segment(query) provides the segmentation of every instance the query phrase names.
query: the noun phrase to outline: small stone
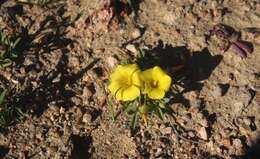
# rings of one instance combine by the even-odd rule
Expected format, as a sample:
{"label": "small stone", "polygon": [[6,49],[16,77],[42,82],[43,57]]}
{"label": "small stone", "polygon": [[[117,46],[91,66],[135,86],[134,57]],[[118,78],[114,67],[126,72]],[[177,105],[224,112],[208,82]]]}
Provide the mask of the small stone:
{"label": "small stone", "polygon": [[208,123],[207,119],[203,118],[200,122],[200,124],[204,127],[208,127]]}
{"label": "small stone", "polygon": [[171,134],[172,130],[172,128],[171,127],[167,127],[163,129],[162,132],[164,134]]}
{"label": "small stone", "polygon": [[249,134],[256,129],[255,123],[249,118],[247,117],[239,117],[236,122],[237,126],[238,126],[240,131],[241,131],[242,134]]}
{"label": "small stone", "polygon": [[77,57],[72,56],[72,57],[69,58],[69,65],[73,67],[78,67],[80,64],[79,58]]}
{"label": "small stone", "polygon": [[52,81],[52,83],[56,83],[60,82],[61,77],[61,73],[59,73]]}
{"label": "small stone", "polygon": [[232,141],[232,145],[235,151],[236,155],[243,155],[245,152],[244,153],[245,149],[244,150],[243,145],[240,139],[235,139]]}
{"label": "small stone", "polygon": [[212,140],[210,140],[206,145],[209,150],[214,151],[214,144]]}
{"label": "small stone", "polygon": [[221,97],[222,95],[222,91],[221,87],[217,85],[217,87],[216,85],[213,91],[212,90],[212,95],[215,97]]}
{"label": "small stone", "polygon": [[59,148],[53,146],[49,148],[47,148],[47,153],[48,155],[52,155],[56,153],[58,149]]}
{"label": "small stone", "polygon": [[195,106],[191,106],[189,109],[189,113],[190,112],[195,115],[199,112],[199,107]]}
{"label": "small stone", "polygon": [[234,139],[232,142],[232,144],[235,148],[240,149],[243,147],[242,143],[240,139]]}
{"label": "small stone", "polygon": [[111,69],[115,68],[115,66],[116,66],[118,62],[116,58],[112,56],[108,57],[106,62]]}
{"label": "small stone", "polygon": [[189,137],[194,138],[195,136],[194,132],[190,131],[189,130],[188,135]]}
{"label": "small stone", "polygon": [[91,114],[87,113],[86,112],[83,116],[82,121],[83,123],[87,124],[91,123],[92,118]]}
{"label": "small stone", "polygon": [[198,133],[200,138],[204,140],[208,140],[208,135],[205,127],[200,127],[197,132]]}
{"label": "small stone", "polygon": [[92,95],[92,93],[89,89],[88,87],[84,87],[83,89],[82,98],[83,104],[88,105],[89,103],[89,99]]}
{"label": "small stone", "polygon": [[155,156],[160,156],[162,153],[162,149],[161,148],[157,148],[156,151]]}
{"label": "small stone", "polygon": [[231,142],[229,138],[224,138],[224,140],[223,138],[221,142],[224,146],[229,147],[231,146]]}
{"label": "small stone", "polygon": [[[12,74],[8,73],[9,72],[0,71],[1,75],[7,79],[7,80],[11,80]],[[23,74],[25,74],[24,72]]]}
{"label": "small stone", "polygon": [[95,96],[97,101],[96,102],[99,106],[103,106],[105,104],[107,95],[106,96],[105,90],[102,85],[98,84],[95,84],[95,88],[96,92],[94,96],[94,98]]}
{"label": "small stone", "polygon": [[37,133],[36,136],[37,139],[41,141],[43,140],[43,135],[41,133]]}
{"label": "small stone", "polygon": [[136,56],[138,52],[138,51],[134,45],[130,44],[129,43],[126,47],[127,50],[135,54]]}
{"label": "small stone", "polygon": [[136,39],[137,38],[141,36],[141,32],[140,29],[136,28],[133,30],[131,37],[132,35],[132,38]]}
{"label": "small stone", "polygon": [[221,136],[219,133],[215,135],[214,138],[215,141],[220,141],[222,137]]}
{"label": "small stone", "polygon": [[18,84],[19,82],[19,81],[12,79],[11,78],[11,82],[15,84]]}
{"label": "small stone", "polygon": [[51,114],[50,119],[53,123],[55,121],[55,117],[56,116],[52,115]]}
{"label": "small stone", "polygon": [[65,112],[65,108],[64,107],[60,107],[60,111],[59,109],[60,114],[64,114]]}

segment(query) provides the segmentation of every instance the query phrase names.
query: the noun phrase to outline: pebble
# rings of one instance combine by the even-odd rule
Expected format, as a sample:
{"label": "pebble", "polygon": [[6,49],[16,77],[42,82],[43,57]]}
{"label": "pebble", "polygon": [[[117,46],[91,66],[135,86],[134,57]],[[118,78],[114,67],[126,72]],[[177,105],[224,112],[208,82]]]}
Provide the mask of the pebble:
{"label": "pebble", "polygon": [[88,113],[86,113],[83,115],[82,122],[86,124],[92,123],[91,122],[92,116]]}
{"label": "pebble", "polygon": [[215,87],[213,91],[212,90],[212,95],[215,97],[221,97],[222,95],[222,90],[220,86],[218,85],[216,86]]}
{"label": "pebble", "polygon": [[41,133],[37,133],[36,136],[37,139],[41,141],[43,140],[43,135]]}
{"label": "pebble", "polygon": [[127,50],[133,53],[135,54],[133,55],[137,55],[138,54],[138,50],[136,48],[133,44],[128,44],[126,47]]}
{"label": "pebble", "polygon": [[188,134],[188,136],[192,138],[196,136],[195,135],[192,131],[189,131]]}
{"label": "pebble", "polygon": [[229,147],[231,146],[231,142],[229,138],[224,138],[224,140],[223,138],[221,142],[224,146]]}
{"label": "pebble", "polygon": [[156,151],[155,156],[160,156],[162,153],[162,149],[161,148],[157,148]]}
{"label": "pebble", "polygon": [[88,87],[84,87],[83,89],[82,98],[83,104],[88,105],[89,103],[89,99],[92,95],[92,93],[89,89]]}
{"label": "pebble", "polygon": [[108,65],[110,69],[116,68],[115,67],[118,63],[118,61],[115,57],[111,56],[107,58],[106,62]]}
{"label": "pebble", "polygon": [[244,134],[248,134],[252,131],[253,131],[252,127],[253,129],[255,125],[253,121],[252,121],[247,117],[241,117],[239,118],[238,118],[236,123],[238,126],[240,131]]}
{"label": "pebble", "polygon": [[172,128],[170,127],[166,127],[163,125],[160,126],[160,132],[161,130],[162,134],[171,134],[172,130]]}
{"label": "pebble", "polygon": [[208,140],[208,135],[205,127],[200,127],[197,131],[198,135],[199,133],[200,138],[204,140]]}
{"label": "pebble", "polygon": [[60,114],[64,114],[65,112],[65,108],[64,107],[60,107],[60,111],[59,109]]}
{"label": "pebble", "polygon": [[221,138],[222,138],[220,134],[219,133],[214,136],[214,140],[217,141],[221,140]]}
{"label": "pebble", "polygon": [[135,28],[132,33],[131,35],[133,39],[135,39],[141,36],[141,32],[140,29],[136,28]]}
{"label": "pebble", "polygon": [[243,147],[242,143],[240,139],[234,139],[232,142],[232,144],[235,148],[240,149]]}
{"label": "pebble", "polygon": [[200,122],[201,125],[205,127],[208,127],[208,123],[207,119],[203,118]]}

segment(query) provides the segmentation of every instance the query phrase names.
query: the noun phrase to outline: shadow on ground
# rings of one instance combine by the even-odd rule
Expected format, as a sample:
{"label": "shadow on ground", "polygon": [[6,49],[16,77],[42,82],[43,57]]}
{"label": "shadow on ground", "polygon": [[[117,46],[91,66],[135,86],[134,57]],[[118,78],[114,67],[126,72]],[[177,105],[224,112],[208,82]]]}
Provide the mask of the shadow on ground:
{"label": "shadow on ground", "polygon": [[144,59],[137,62],[143,70],[157,65],[168,71],[171,76],[173,80],[174,85],[178,86],[183,89],[174,94],[172,101],[175,103],[182,103],[185,107],[190,107],[189,100],[184,98],[183,95],[184,93],[195,90],[200,91],[203,86],[203,80],[208,79],[214,70],[220,63],[223,57],[220,55],[212,56],[208,49],[205,48],[201,51],[195,52],[191,52],[184,46],[173,47],[170,45],[163,45],[163,41],[159,41],[159,45],[151,50],[144,51]]}
{"label": "shadow on ground", "polygon": [[254,145],[248,148],[248,149],[245,155],[240,158],[243,159],[259,159],[260,155],[260,137],[258,137],[258,138]]}
{"label": "shadow on ground", "polygon": [[72,137],[71,135],[71,138],[73,146],[72,155],[71,153],[70,159],[82,159],[91,158],[91,151],[90,153],[91,149],[92,139],[91,137],[81,137],[77,135],[73,135]]}
{"label": "shadow on ground", "polygon": [[[39,23],[30,19],[28,19],[29,23],[25,26],[18,27],[19,33],[16,33],[17,37],[22,38],[16,49],[19,54],[14,67],[14,72],[19,71],[23,67],[25,70],[25,74],[30,74],[30,72],[34,72],[39,73],[43,67],[40,59],[44,54],[48,54],[56,50],[61,50],[62,55],[55,69],[53,70],[49,70],[39,77],[36,88],[29,83],[25,83],[24,78],[20,78],[19,82],[24,84],[23,89],[19,88],[19,92],[16,88],[8,90],[10,95],[12,95],[11,100],[8,100],[8,105],[17,107],[24,112],[33,112],[33,115],[40,116],[48,107],[50,103],[54,101],[66,107],[73,105],[70,97],[74,96],[75,92],[65,88],[67,84],[74,83],[83,76],[83,74],[95,64],[95,60],[79,73],[77,74],[72,74],[67,71],[69,49],[68,51],[67,45],[71,45],[75,42],[70,39],[66,38],[66,27],[74,25],[74,23],[79,17],[79,16],[74,19],[70,17],[64,17],[65,9],[64,4],[60,4],[52,9],[53,15],[48,16]],[[19,9],[19,15],[29,18],[24,11],[22,5],[18,4],[8,8],[6,14],[11,15],[13,23],[17,23],[17,18],[12,14],[17,14],[16,12],[17,6]],[[12,83],[8,80],[1,76],[2,83],[5,88],[9,88]],[[24,66],[26,56],[33,56],[33,63],[29,65]],[[34,30],[35,25],[40,27],[33,32],[30,30]],[[56,15],[61,15],[58,19]],[[15,124],[15,122],[11,122],[11,124]]]}
{"label": "shadow on ground", "polygon": [[0,145],[0,158],[2,158],[9,152],[9,148],[5,147]]}

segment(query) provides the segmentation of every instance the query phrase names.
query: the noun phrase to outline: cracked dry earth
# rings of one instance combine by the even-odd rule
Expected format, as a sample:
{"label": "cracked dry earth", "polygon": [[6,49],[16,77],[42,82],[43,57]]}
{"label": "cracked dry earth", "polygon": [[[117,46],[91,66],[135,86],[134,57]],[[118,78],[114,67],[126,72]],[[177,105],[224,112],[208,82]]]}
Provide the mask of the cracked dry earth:
{"label": "cracked dry earth", "polygon": [[[258,0],[140,0],[122,1],[116,5],[107,0],[69,0],[53,2],[44,7],[21,3],[11,0],[1,3],[0,14],[0,28],[11,37],[22,37],[23,50],[13,65],[9,67],[0,69],[0,86],[8,90],[12,96],[19,97],[18,105],[27,112],[28,116],[25,120],[8,127],[6,132],[0,133],[0,158],[10,159],[15,158],[55,159],[68,158],[74,159],[97,158],[130,158],[219,159],[247,158],[254,159],[260,158],[260,67],[260,4]],[[136,130],[131,130],[129,118],[125,114],[121,114],[115,122],[112,121],[107,105],[107,100],[111,98],[106,88],[109,75],[116,65],[125,59],[132,59],[137,56],[136,47],[153,50],[159,53],[169,53],[173,58],[178,49],[181,54],[188,54],[194,58],[188,64],[188,82],[191,89],[183,94],[183,100],[176,100],[170,107],[174,113],[173,117],[166,117],[164,123],[154,116],[150,117],[148,127],[144,127],[142,121]],[[215,41],[209,42],[205,40],[208,31],[219,22],[232,27],[241,33],[241,38],[252,43],[254,47],[254,52],[243,59],[229,48],[225,53],[218,47]],[[195,85],[190,81],[196,81]]]}

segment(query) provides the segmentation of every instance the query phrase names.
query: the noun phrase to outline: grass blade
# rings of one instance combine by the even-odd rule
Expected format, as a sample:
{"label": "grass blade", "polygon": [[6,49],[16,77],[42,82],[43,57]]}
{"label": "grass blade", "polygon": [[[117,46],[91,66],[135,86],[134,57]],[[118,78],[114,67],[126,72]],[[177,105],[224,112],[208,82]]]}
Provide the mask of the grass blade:
{"label": "grass blade", "polygon": [[6,91],[4,90],[0,95],[0,106],[3,102],[5,97]]}
{"label": "grass blade", "polygon": [[131,126],[134,130],[136,128],[138,117],[138,112],[135,112],[132,116]]}
{"label": "grass blade", "polygon": [[108,101],[108,109],[112,117],[112,120],[115,121],[115,115],[114,108],[111,101]]}
{"label": "grass blade", "polygon": [[163,122],[164,120],[164,114],[161,108],[159,106],[156,110],[156,114]]}

